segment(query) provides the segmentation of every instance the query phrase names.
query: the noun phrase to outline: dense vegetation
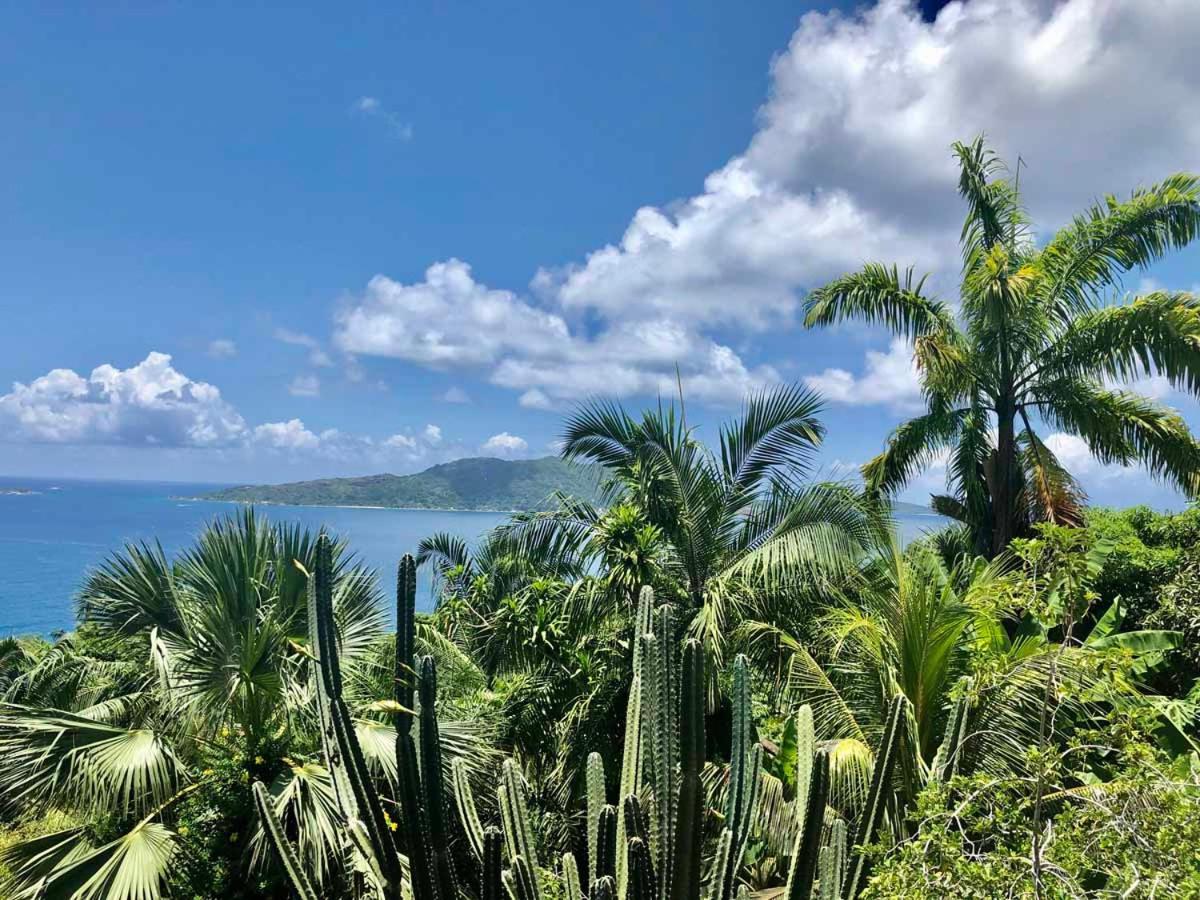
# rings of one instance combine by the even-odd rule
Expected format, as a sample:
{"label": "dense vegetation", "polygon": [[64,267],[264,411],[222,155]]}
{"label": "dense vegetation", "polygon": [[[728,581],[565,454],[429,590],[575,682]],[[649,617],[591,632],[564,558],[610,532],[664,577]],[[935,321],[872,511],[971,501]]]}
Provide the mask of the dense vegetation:
{"label": "dense vegetation", "polygon": [[529,460],[509,460],[481,457],[461,459],[431,467],[422,472],[403,476],[384,474],[361,477],[325,479],[275,485],[239,486],[218,491],[206,496],[210,499],[256,503],[327,506],[367,506],[408,508],[505,511],[541,509],[551,504],[557,492],[593,500],[599,496],[599,476],[594,470],[551,457]]}
{"label": "dense vegetation", "polygon": [[[959,317],[883,266],[841,279],[812,296],[812,323],[859,315],[915,338],[929,411],[898,430],[858,484],[817,481],[814,462],[824,435],[821,398],[795,387],[754,394],[707,446],[676,405],[635,413],[603,401],[583,406],[564,424],[563,459],[599,474],[595,493],[554,492],[547,507],[517,513],[475,546],[435,533],[398,565],[394,631],[386,630],[382,587],[334,537],[269,523],[250,509],[216,522],[173,560],[152,544],[126,547],[85,579],[76,631],[53,641],[14,638],[0,644],[0,874],[9,897],[128,900],[179,897],[579,900],[725,900],[752,895],[802,900],[933,897],[1200,897],[1200,570],[1200,506],[1177,514],[1093,509],[1035,431],[1045,423],[1079,434],[1102,459],[1138,460],[1196,494],[1196,443],[1175,414],[1113,383],[1158,371],[1187,391],[1200,385],[1198,305],[1190,295],[1158,295],[1109,306],[1101,295],[1122,273],[1190,240],[1200,225],[1196,181],[1183,176],[1090,211],[1038,250],[1027,235],[1015,190],[980,144],[958,148],[968,209]],[[935,454],[949,450],[949,492],[936,503],[962,522],[901,547],[888,497]],[[428,617],[413,609],[416,566],[435,570],[438,604]]]}

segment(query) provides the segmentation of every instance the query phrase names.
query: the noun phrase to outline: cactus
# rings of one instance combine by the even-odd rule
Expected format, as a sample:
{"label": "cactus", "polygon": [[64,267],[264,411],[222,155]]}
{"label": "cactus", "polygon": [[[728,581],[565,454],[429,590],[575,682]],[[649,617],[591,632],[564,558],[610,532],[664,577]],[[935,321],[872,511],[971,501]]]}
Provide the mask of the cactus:
{"label": "cactus", "polygon": [[483,834],[482,843],[482,866],[480,900],[501,900],[503,891],[502,866],[502,849],[503,837],[499,829],[490,826]]}
{"label": "cactus", "polygon": [[[456,900],[458,890],[450,855],[439,731],[436,719],[436,670],[432,659],[422,660],[419,677],[413,658],[415,619],[415,561],[407,554],[398,566],[396,651],[393,716],[396,733],[397,791],[401,827],[408,856],[408,891],[403,888],[404,874],[383,808],[357,740],[352,719],[343,699],[338,641],[333,615],[333,570],[330,538],[323,532],[316,542],[314,571],[308,577],[308,620],[322,750],[330,774],[336,804],[360,870],[366,874],[380,900]],[[254,791],[263,825],[297,893],[305,900],[315,895],[268,803],[265,788],[256,784]],[[499,832],[482,832],[472,803],[464,817],[477,827],[467,829],[469,841],[483,862],[483,900],[499,900]],[[419,754],[413,735],[414,699],[419,685],[421,718]],[[461,807],[466,773],[456,770],[455,791]]]}
{"label": "cactus", "polygon": [[700,894],[701,862],[699,850],[704,814],[701,778],[705,753],[704,706],[705,677],[705,657],[703,647],[698,641],[688,640],[684,647],[680,694],[679,755],[681,769],[678,785],[676,845],[673,849],[673,871],[669,892],[665,891],[660,896],[674,900],[696,900]]}
{"label": "cactus", "polygon": [[338,808],[345,821],[353,847],[371,876],[383,900],[400,900],[402,875],[399,859],[354,731],[352,719],[342,697],[342,685],[332,601],[332,545],[327,534],[321,533],[317,539],[315,568],[308,581],[308,614],[311,649],[317,660],[316,691],[323,752],[330,772]]}
{"label": "cactus", "polygon": [[455,758],[451,764],[455,801],[466,836],[476,858],[482,862],[484,856],[484,840],[485,834],[470,785],[465,760]]}
{"label": "cactus", "polygon": [[570,853],[564,853],[562,857],[562,871],[566,900],[583,900],[583,896],[578,868],[574,855]]}
{"label": "cactus", "polygon": [[865,886],[868,874],[869,864],[865,848],[873,841],[882,819],[892,774],[899,752],[899,743],[902,737],[907,703],[905,696],[897,693],[890,705],[886,729],[875,759],[873,775],[866,806],[861,814],[855,839],[855,851],[849,887],[846,894],[847,900],[854,900]]}
{"label": "cactus", "polygon": [[[536,873],[538,862],[533,832],[529,819],[525,780],[514,760],[508,759],[502,765],[501,784],[497,791],[505,839],[508,849],[511,866],[519,857],[532,873]],[[536,880],[532,880],[534,896],[538,896]]]}
{"label": "cactus", "polygon": [[589,900],[617,900],[617,891],[615,879],[607,875],[596,880],[591,886],[589,892]]}
{"label": "cactus", "polygon": [[605,805],[600,812],[598,827],[598,839],[596,863],[597,878],[614,877],[618,856],[618,816],[615,808],[610,805]]}
{"label": "cactus", "polygon": [[819,900],[841,900],[846,848],[846,828],[844,820],[838,818],[833,822],[828,843],[821,849],[819,863]]}
{"label": "cactus", "polygon": [[275,813],[271,800],[262,782],[256,781],[253,786],[253,794],[259,817],[263,823],[270,843],[280,858],[288,878],[300,900],[318,900],[318,895],[304,871],[294,850],[286,838],[283,827]]}
{"label": "cactus", "polygon": [[722,867],[714,875],[720,882],[719,900],[732,900],[735,886],[734,881],[749,837],[759,791],[762,756],[762,746],[754,741],[749,688],[748,664],[744,654],[735,659],[733,673],[733,728],[729,783],[725,811],[725,830],[730,833],[730,846]]}
{"label": "cactus", "polygon": [[603,761],[600,754],[594,752],[588,755],[586,774],[587,800],[587,844],[588,880],[589,884],[598,877],[596,869],[599,840],[599,820],[601,810],[605,804],[606,797]]}
{"label": "cactus", "polygon": [[641,836],[632,836],[628,844],[629,868],[629,884],[627,900],[657,900],[658,881],[655,875],[654,866],[649,846]]}
{"label": "cactus", "polygon": [[818,868],[821,836],[828,796],[830,767],[828,750],[818,752],[811,765],[811,777],[804,806],[806,813],[797,835],[791,858],[786,892],[787,900],[810,900]]}
{"label": "cactus", "polygon": [[970,708],[969,691],[970,677],[965,675],[960,684],[965,684],[960,697],[953,707],[945,728],[942,741],[931,765],[930,779],[934,781],[944,782],[950,780],[957,772],[961,750],[967,734]]}
{"label": "cactus", "polygon": [[[644,677],[642,636],[651,632],[653,614],[654,592],[649,586],[641,588],[630,644],[632,653],[632,676],[626,714],[625,731],[621,775],[619,782],[619,799],[639,793],[643,785],[643,768],[646,763],[643,735],[643,717],[642,704]],[[617,860],[615,880],[618,894],[624,896],[626,884],[626,854],[622,853]],[[624,848],[627,841],[622,820],[618,825],[617,843]]]}

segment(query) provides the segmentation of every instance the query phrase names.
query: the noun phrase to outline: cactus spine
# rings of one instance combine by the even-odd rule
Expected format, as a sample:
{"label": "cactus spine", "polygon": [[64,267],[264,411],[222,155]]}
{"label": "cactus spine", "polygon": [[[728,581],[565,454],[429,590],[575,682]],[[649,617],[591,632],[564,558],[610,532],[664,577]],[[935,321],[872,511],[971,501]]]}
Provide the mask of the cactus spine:
{"label": "cactus spine", "polygon": [[318,900],[318,895],[305,873],[295,852],[284,833],[283,827],[275,813],[271,800],[263,783],[256,780],[253,786],[253,794],[259,817],[263,823],[269,840],[283,865],[288,878],[300,900]]}

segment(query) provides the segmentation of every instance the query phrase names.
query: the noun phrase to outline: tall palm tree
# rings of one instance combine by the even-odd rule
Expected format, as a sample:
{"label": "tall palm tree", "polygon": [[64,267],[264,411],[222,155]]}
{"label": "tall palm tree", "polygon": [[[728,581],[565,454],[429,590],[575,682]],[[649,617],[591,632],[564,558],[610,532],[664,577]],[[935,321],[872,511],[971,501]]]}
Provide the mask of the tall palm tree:
{"label": "tall palm tree", "polygon": [[969,209],[961,234],[963,263],[957,317],[950,306],[926,292],[924,279],[875,263],[813,291],[806,302],[806,325],[827,325],[853,318],[881,325],[913,342],[928,411],[900,426],[889,438],[886,449],[862,468],[868,487],[889,495],[898,490],[940,453],[948,453],[948,495],[933,498],[937,510],[970,523],[977,551],[995,555],[1036,520],[1070,524],[1079,519],[1083,494],[1034,427],[1044,424],[1081,437],[1101,462],[1140,463],[1193,496],[1200,487],[1200,447],[1177,412],[1122,385],[1140,377],[1163,375],[1178,389],[1200,394],[1200,300],[1188,293],[1156,291],[1117,303],[1110,302],[1124,275],[1194,241],[1200,231],[1200,182],[1195,175],[1176,174],[1121,201],[1109,195],[1039,246],[1034,239],[1014,180],[1007,179],[1002,161],[980,139],[953,147],[960,167],[959,191]]}

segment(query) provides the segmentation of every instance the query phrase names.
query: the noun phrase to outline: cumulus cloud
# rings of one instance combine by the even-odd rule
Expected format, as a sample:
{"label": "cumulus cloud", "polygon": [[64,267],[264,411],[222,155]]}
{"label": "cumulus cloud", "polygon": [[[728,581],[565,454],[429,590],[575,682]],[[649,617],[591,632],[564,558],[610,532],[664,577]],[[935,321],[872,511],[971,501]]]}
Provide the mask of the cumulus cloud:
{"label": "cumulus cloud", "polygon": [[431,445],[437,445],[441,443],[443,438],[442,429],[438,426],[432,423],[426,425],[422,433],[425,440]]}
{"label": "cumulus cloud", "polygon": [[287,344],[308,348],[308,360],[312,365],[320,367],[329,367],[333,365],[333,361],[322,347],[321,342],[307,334],[280,327],[275,329],[274,336],[277,340]]}
{"label": "cumulus cloud", "polygon": [[252,433],[255,442],[267,447],[280,450],[304,450],[315,449],[322,442],[318,435],[306,428],[302,420],[294,418],[284,422],[265,423],[257,426]]}
{"label": "cumulus cloud", "polygon": [[456,404],[466,404],[471,402],[470,396],[461,388],[457,386],[452,386],[442,393],[439,398],[442,402]]}
{"label": "cumulus cloud", "polygon": [[885,404],[899,410],[910,410],[921,407],[921,395],[919,375],[913,356],[912,347],[904,340],[896,338],[891,341],[888,352],[873,350],[866,351],[864,373],[859,377],[842,368],[827,368],[822,373],[804,377],[805,384],[832,402],[854,405]]}
{"label": "cumulus cloud", "polygon": [[533,388],[520,395],[518,401],[520,406],[527,408],[543,410],[549,410],[553,408],[553,404],[550,398],[541,390],[537,388]]}
{"label": "cumulus cloud", "polygon": [[318,397],[320,394],[320,381],[315,375],[298,375],[289,383],[288,391],[291,395],[301,397]]}
{"label": "cumulus cloud", "polygon": [[235,357],[237,353],[236,343],[233,340],[225,338],[219,338],[210,342],[207,348],[207,354],[211,357],[217,359],[223,359]]}
{"label": "cumulus cloud", "polygon": [[422,282],[406,285],[381,275],[372,278],[364,295],[337,314],[335,344],[348,353],[397,358],[435,368],[466,366],[486,369],[492,382],[527,394],[536,389],[547,402],[596,394],[655,394],[675,391],[677,366],[686,391],[699,399],[723,402],[739,400],[746,391],[780,380],[773,367],[748,367],[734,351],[682,323],[666,318],[624,318],[589,336],[583,328],[571,329],[565,318],[511,292],[493,289],[474,280],[469,265],[453,259],[429,267]]}
{"label": "cumulus cloud", "polygon": [[[1052,229],[1104,191],[1132,189],[1180,168],[1200,167],[1200,122],[1190,112],[1199,74],[1200,17],[1192,15],[1192,0],[1167,0],[1149,5],[1132,0],[977,0],[950,3],[929,23],[909,0],[885,0],[858,13],[808,13],[771,67],[770,89],[755,134],[745,149],[708,176],[699,193],[663,207],[637,209],[620,239],[566,265],[548,265],[535,272],[528,297],[476,283],[465,263],[451,259],[430,268],[423,281],[408,286],[379,275],[338,320],[338,341],[351,352],[391,356],[427,366],[472,365],[531,400],[575,398],[591,393],[652,394],[674,389],[674,363],[679,362],[684,386],[702,400],[727,401],[779,378],[773,367],[743,360],[757,334],[794,326],[803,292],[867,260],[895,261],[935,272],[934,286],[951,287],[957,270],[957,234],[962,216],[950,143],[987,132],[1006,159],[1023,158],[1022,181],[1036,223]],[[911,383],[895,398],[871,374],[890,362],[890,351],[857,376],[838,368],[815,376],[833,396],[880,395],[870,402],[906,403]]]}
{"label": "cumulus cloud", "polygon": [[528,442],[520,437],[506,432],[502,432],[488,438],[480,447],[480,451],[488,455],[505,456],[513,456],[523,454],[528,448]]}
{"label": "cumulus cloud", "polygon": [[0,397],[0,419],[8,421],[3,430],[12,438],[44,442],[122,444],[177,447],[227,446],[244,438],[247,426],[241,416],[223,399],[214,385],[190,379],[172,367],[170,355],[151,351],[143,361],[125,370],[106,364],[97,367],[85,378],[71,369],[55,369],[27,384],[14,383],[10,392]]}

